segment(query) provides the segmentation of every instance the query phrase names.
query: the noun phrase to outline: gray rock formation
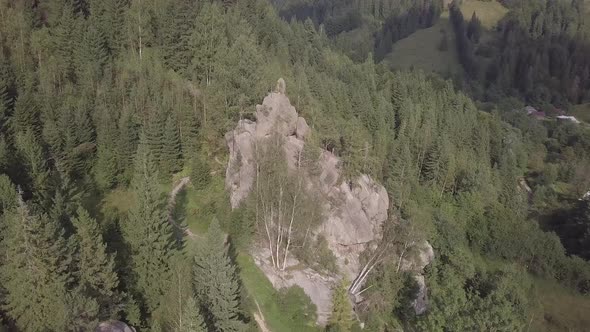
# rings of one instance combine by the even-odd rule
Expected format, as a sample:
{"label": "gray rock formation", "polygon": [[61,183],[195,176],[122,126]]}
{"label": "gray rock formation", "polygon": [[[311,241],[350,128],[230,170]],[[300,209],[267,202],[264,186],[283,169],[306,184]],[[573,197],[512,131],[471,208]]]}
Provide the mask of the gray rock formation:
{"label": "gray rock formation", "polygon": [[136,330],[132,327],[130,327],[126,324],[120,321],[116,321],[112,320],[113,321],[109,321],[101,322],[99,325],[95,330],[95,332],[135,332]]}
{"label": "gray rock formation", "polygon": [[[350,181],[341,181],[340,159],[330,152],[323,151],[319,161],[320,171],[319,182],[306,179],[308,190],[319,190],[325,198],[324,213],[327,218],[318,230],[326,239],[337,259],[340,270],[346,273],[351,281],[359,271],[358,255],[370,244],[380,239],[382,225],[387,219],[389,200],[385,188],[366,175],[362,175]],[[256,122],[241,120],[233,131],[226,134],[226,140],[230,153],[226,176],[226,187],[230,193],[231,207],[236,208],[250,193],[255,177],[255,167],[256,143],[277,134],[284,139],[284,150],[290,170],[296,168],[298,157],[304,146],[304,139],[311,132],[304,118],[300,118],[285,93],[273,92],[266,97],[261,105],[256,106]]]}
{"label": "gray rock formation", "polygon": [[412,303],[412,307],[417,315],[425,313],[428,307],[428,290],[423,272],[426,267],[431,264],[435,257],[433,248],[428,241],[421,241],[410,248],[411,254],[403,258],[401,264],[401,271],[413,272],[414,278],[418,286],[418,290],[416,297]]}
{"label": "gray rock formation", "polygon": [[310,268],[296,268],[301,265],[298,260],[294,258],[289,259],[287,266],[289,267],[284,271],[279,271],[274,268],[270,262],[270,252],[265,248],[260,248],[253,253],[256,264],[264,273],[272,284],[277,289],[288,288],[294,286],[301,287],[306,294],[316,306],[317,310],[317,323],[323,325],[327,323],[330,314],[332,310],[332,289],[337,280],[334,276],[327,276],[319,273]]}
{"label": "gray rock formation", "polygon": [[[324,222],[315,231],[315,235],[323,235],[327,241],[328,246],[336,258],[339,271],[352,282],[361,270],[359,255],[368,248],[375,246],[381,238],[383,224],[388,219],[389,199],[385,188],[367,175],[361,175],[353,179],[342,179],[339,158],[329,151],[322,151],[318,161],[319,175],[312,177],[308,175],[304,180],[306,190],[322,194]],[[284,92],[284,82],[279,82],[275,92],[270,93],[256,109],[256,121],[241,120],[233,131],[228,132],[225,137],[230,153],[226,174],[226,188],[229,192],[232,209],[238,207],[252,190],[256,174],[255,156],[257,143],[278,135],[284,142],[283,147],[289,169],[293,170],[297,168],[298,157],[303,149],[306,137],[310,136],[310,129],[305,120],[299,116]],[[264,249],[256,248],[254,253],[257,263],[276,287],[287,287],[291,285],[298,285],[303,288],[318,308],[320,324],[323,318],[322,312],[329,311],[331,306],[329,299],[334,278],[320,278],[319,274],[309,269],[290,271],[288,277],[274,270],[266,261],[270,254],[264,255]],[[405,270],[421,271],[434,257],[432,249],[429,245],[423,248],[418,262],[408,261],[402,265]]]}

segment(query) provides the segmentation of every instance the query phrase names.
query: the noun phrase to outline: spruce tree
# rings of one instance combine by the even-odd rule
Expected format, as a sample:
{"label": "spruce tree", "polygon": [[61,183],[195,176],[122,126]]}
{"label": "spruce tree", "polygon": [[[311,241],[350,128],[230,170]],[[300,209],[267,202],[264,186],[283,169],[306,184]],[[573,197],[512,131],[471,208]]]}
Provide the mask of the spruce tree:
{"label": "spruce tree", "polygon": [[133,176],[134,157],[137,147],[138,130],[136,125],[133,121],[131,114],[124,113],[121,117],[119,123],[119,129],[117,145],[117,160],[121,173],[120,178],[120,182],[129,183]]}
{"label": "spruce tree", "polygon": [[210,324],[217,331],[244,331],[246,326],[240,318],[240,288],[236,268],[232,263],[228,254],[228,248],[224,240],[224,235],[218,223],[215,219],[209,227],[206,240],[199,253],[195,258],[195,287],[210,318]]}
{"label": "spruce tree", "polygon": [[[16,189],[9,177],[4,174],[0,174],[0,215],[5,211],[15,207],[17,202]],[[0,222],[0,241],[1,239],[1,230],[4,225]]]}
{"label": "spruce tree", "polygon": [[190,296],[187,301],[183,310],[183,319],[182,324],[177,330],[177,332],[206,332],[206,326],[202,316],[199,311],[198,305],[193,296]]}
{"label": "spruce tree", "polygon": [[42,205],[48,203],[50,199],[49,194],[50,187],[49,184],[49,178],[50,174],[47,163],[47,159],[42,148],[31,130],[27,130],[26,132],[18,133],[16,136],[15,145],[18,153],[18,157],[23,161],[23,165],[27,172],[30,178],[30,187],[34,194],[35,199]]}
{"label": "spruce tree", "polygon": [[97,129],[97,147],[96,160],[94,166],[94,172],[96,180],[100,187],[104,189],[111,189],[117,182],[117,177],[120,173],[120,167],[118,159],[118,141],[117,139],[119,134],[116,122],[107,110],[99,111]]}
{"label": "spruce tree", "polygon": [[225,26],[223,14],[223,10],[217,2],[206,2],[196,18],[194,28],[190,40],[190,45],[193,56],[191,63],[194,72],[198,80],[204,82],[208,85],[215,80],[220,61],[220,57],[227,49],[227,39],[225,31]]}
{"label": "spruce tree", "polygon": [[192,53],[190,47],[190,35],[192,31],[194,22],[194,16],[196,7],[190,0],[171,1],[166,12],[165,23],[163,30],[163,51],[164,63],[170,68],[181,74],[186,74],[191,61]]}
{"label": "spruce tree", "polygon": [[95,220],[91,218],[87,211],[79,207],[77,213],[77,217],[73,219],[73,224],[76,229],[76,233],[75,237],[77,246],[76,258],[78,283],[84,294],[96,300],[100,308],[100,319],[106,319],[111,318],[116,315],[121,298],[117,290],[119,282],[115,267],[114,256],[109,254],[98,224]]}
{"label": "spruce tree", "polygon": [[132,185],[136,198],[135,204],[129,211],[127,219],[124,224],[125,239],[128,244],[131,256],[133,288],[137,294],[142,294],[148,312],[155,310],[158,306],[166,288],[169,276],[169,260],[173,252],[172,230],[167,218],[165,207],[165,198],[160,194],[157,168],[146,143],[145,135],[142,134],[135,159],[135,173]]}
{"label": "spruce tree", "polygon": [[163,112],[158,110],[153,110],[148,116],[147,124],[145,125],[144,130],[146,141],[147,146],[151,155],[156,163],[160,163],[163,159],[164,138],[166,135],[166,120],[167,118]]}
{"label": "spruce tree", "polygon": [[38,138],[41,132],[40,115],[38,105],[32,92],[27,90],[20,93],[18,98],[15,103],[14,109],[14,113],[11,119],[12,129],[13,133],[26,132],[24,131],[30,130]]}
{"label": "spruce tree", "polygon": [[341,280],[334,290],[332,298],[333,306],[332,313],[329,320],[328,331],[337,332],[350,332],[353,324],[352,307],[348,294],[348,284],[346,280]]}
{"label": "spruce tree", "polygon": [[0,277],[1,283],[6,290],[5,307],[8,316],[14,320],[18,328],[23,331],[63,331],[67,330],[69,306],[67,302],[67,286],[71,283],[72,279],[70,272],[72,256],[67,243],[63,236],[63,232],[58,223],[50,219],[45,215],[40,216],[32,215],[24,202],[18,197],[18,207],[10,212],[4,219],[6,223],[6,234],[2,241],[3,253],[3,264],[0,268]]}
{"label": "spruce tree", "polygon": [[175,120],[172,116],[168,116],[165,127],[162,140],[161,162],[160,163],[162,171],[164,177],[166,177],[181,170],[182,169],[181,160],[182,162],[181,153],[181,149],[178,128]]}

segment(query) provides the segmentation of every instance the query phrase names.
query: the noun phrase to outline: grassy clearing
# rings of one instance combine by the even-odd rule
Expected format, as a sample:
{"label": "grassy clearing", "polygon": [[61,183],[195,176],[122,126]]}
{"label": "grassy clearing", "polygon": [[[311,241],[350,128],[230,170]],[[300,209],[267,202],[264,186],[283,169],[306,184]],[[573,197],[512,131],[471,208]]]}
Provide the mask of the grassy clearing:
{"label": "grassy clearing", "polygon": [[587,104],[582,104],[574,106],[571,112],[571,115],[575,116],[578,120],[583,121],[589,124],[590,124],[590,103],[585,103]]}
{"label": "grassy clearing", "polygon": [[495,27],[500,20],[508,13],[508,9],[496,1],[465,0],[461,6],[461,10],[466,20],[470,20],[474,12],[481,21],[483,27],[487,29],[491,29]]}
{"label": "grassy clearing", "polygon": [[176,220],[180,221],[184,220],[184,224],[188,226],[190,230],[196,233],[205,233],[212,219],[217,217],[220,221],[229,216],[230,210],[227,196],[224,186],[224,179],[220,177],[213,177],[210,184],[205,188],[201,190],[196,189],[194,186],[190,185],[178,194],[176,206]]}
{"label": "grassy clearing", "polygon": [[115,219],[126,216],[128,211],[133,205],[135,201],[135,196],[133,192],[125,188],[118,188],[105,195],[100,204],[100,215],[103,216],[106,220],[110,220]]}
{"label": "grassy clearing", "polygon": [[[462,68],[457,60],[457,56],[454,32],[448,18],[448,13],[446,17],[442,17],[437,24],[430,28],[417,31],[408,37],[399,41],[393,46],[393,50],[384,61],[393,68],[398,69],[417,68],[428,72],[435,71],[443,74],[454,74],[462,72]],[[440,51],[439,46],[445,35],[447,39],[447,47],[445,51]]]}
{"label": "grassy clearing", "polygon": [[535,288],[536,296],[539,301],[539,309],[531,318],[531,323],[528,330],[540,332],[561,331],[587,331],[590,327],[590,298],[577,294],[553,281],[543,280],[535,280]]}
{"label": "grassy clearing", "polygon": [[[246,293],[246,300],[251,308],[252,313],[257,311],[256,302],[259,304],[265,320],[271,331],[276,332],[319,332],[320,330],[312,319],[306,319],[298,314],[304,304],[296,302],[306,301],[304,299],[284,301],[281,301],[281,294],[275,290],[270,282],[263,273],[255,264],[251,256],[243,254],[238,254],[237,261],[240,269],[240,273]],[[287,302],[290,304],[280,304]]]}
{"label": "grassy clearing", "polygon": [[[406,38],[399,41],[393,46],[393,50],[384,61],[390,66],[395,69],[405,69],[412,68],[421,69],[428,72],[434,71],[443,74],[443,76],[452,76],[461,74],[463,70],[457,59],[456,45],[454,31],[449,21],[449,12],[444,12],[441,16],[440,21],[431,28],[419,30]],[[491,29],[505,16],[508,10],[499,3],[495,1],[491,1],[465,0],[461,6],[461,10],[466,20],[470,20],[473,12],[479,17],[485,29]],[[439,46],[446,34],[447,44],[446,50],[441,50]],[[485,32],[482,38],[490,38],[491,33]]]}

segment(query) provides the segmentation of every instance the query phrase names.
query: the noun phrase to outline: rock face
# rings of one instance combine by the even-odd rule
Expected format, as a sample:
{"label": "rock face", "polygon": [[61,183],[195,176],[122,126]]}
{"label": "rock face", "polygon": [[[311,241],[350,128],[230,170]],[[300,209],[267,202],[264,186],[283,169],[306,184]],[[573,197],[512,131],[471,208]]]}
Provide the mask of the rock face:
{"label": "rock face", "polygon": [[[307,175],[304,180],[306,190],[313,190],[322,196],[324,221],[315,231],[315,235],[322,235],[327,240],[328,246],[336,258],[340,273],[352,281],[359,273],[361,269],[359,257],[364,250],[376,245],[381,238],[383,225],[388,218],[389,198],[385,188],[367,175],[361,175],[353,179],[342,179],[339,158],[329,151],[322,151],[318,159],[319,175],[312,177]],[[277,135],[282,138],[285,155],[289,169],[296,169],[300,154],[310,133],[310,129],[304,118],[299,116],[286,95],[284,81],[280,80],[276,89],[265,98],[262,104],[256,107],[256,121],[240,120],[235,129],[225,135],[230,154],[226,174],[225,185],[230,194],[231,208],[237,208],[247,197],[252,189],[256,174],[256,165],[255,160],[257,144]],[[267,263],[271,253],[264,253],[264,249],[257,248],[254,254],[257,263],[276,287],[288,287],[292,285],[300,285],[318,308],[318,322],[322,323],[325,317],[321,314],[331,310],[330,293],[334,278],[326,278],[308,269],[278,273]],[[422,268],[429,263],[433,254],[431,248],[424,258],[428,263],[417,263]],[[404,269],[414,269],[407,264],[417,264],[408,262]]]}
{"label": "rock face", "polygon": [[403,258],[401,264],[401,271],[413,272],[414,278],[418,287],[418,291],[416,297],[412,303],[412,307],[417,315],[420,315],[426,312],[428,307],[428,290],[423,273],[425,267],[431,264],[434,259],[434,251],[431,245],[426,241],[421,241],[413,246],[411,250],[413,254]]}
{"label": "rock face", "polygon": [[133,332],[137,331],[135,329],[120,321],[108,321],[98,324],[100,325],[96,328],[95,332]]}
{"label": "rock face", "polygon": [[237,127],[225,135],[226,141],[230,152],[228,164],[226,171],[226,188],[230,193],[231,208],[235,208],[249,195],[255,176],[255,143],[268,138],[273,134],[278,134],[286,139],[285,150],[290,167],[295,167],[298,153],[302,150],[305,136],[310,132],[305,119],[298,117],[296,110],[290,103],[286,95],[278,92],[273,92],[264,99],[263,104],[256,107],[256,123],[246,119],[239,121]]}
{"label": "rock face", "polygon": [[272,284],[277,289],[288,288],[294,286],[301,287],[317,308],[317,323],[323,325],[327,323],[330,314],[332,310],[332,289],[337,280],[334,276],[326,276],[318,273],[310,268],[296,268],[300,263],[297,259],[291,258],[288,262],[286,272],[277,271],[270,263],[270,252],[265,248],[259,248],[253,254],[256,264],[264,273]]}
{"label": "rock face", "polygon": [[[362,175],[350,181],[342,181],[338,157],[327,151],[323,151],[319,159],[320,173],[318,183],[307,178],[307,187],[311,190],[319,190],[326,199],[323,209],[326,219],[317,231],[324,236],[337,259],[340,270],[346,273],[351,281],[360,270],[358,256],[367,246],[380,239],[382,225],[386,221],[389,201],[385,188],[366,175]],[[241,120],[233,131],[225,135],[230,154],[226,175],[226,189],[228,189],[232,208],[236,208],[250,194],[255,178],[255,168],[256,142],[260,142],[274,135],[284,138],[284,149],[289,169],[296,169],[298,155],[303,149],[305,137],[309,134],[310,130],[304,118],[299,116],[286,95],[280,92],[273,92],[266,97],[261,105],[256,106],[256,122]],[[284,88],[284,82],[277,85]]]}

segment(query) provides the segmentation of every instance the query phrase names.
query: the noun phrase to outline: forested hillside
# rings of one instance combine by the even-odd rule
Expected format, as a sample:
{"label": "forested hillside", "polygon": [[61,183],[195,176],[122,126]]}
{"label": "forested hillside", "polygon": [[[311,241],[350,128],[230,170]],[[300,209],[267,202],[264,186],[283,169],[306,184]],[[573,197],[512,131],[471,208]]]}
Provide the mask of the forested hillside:
{"label": "forested hillside", "polygon": [[[395,42],[420,29],[432,26],[444,10],[443,0],[424,1],[113,0],[0,0],[0,331],[93,331],[101,321],[118,320],[140,331],[358,331],[362,325],[365,331],[529,331],[584,330],[590,325],[586,312],[590,305],[590,198],[583,196],[590,188],[590,127],[553,119],[538,121],[517,110],[532,102],[552,109],[589,100],[588,58],[582,2],[545,1],[543,7],[505,3],[511,10],[496,38],[481,38],[477,16],[469,23],[451,8],[461,63],[466,73],[464,80],[445,80],[438,75],[414,70],[395,71],[380,62]],[[250,257],[252,247],[268,242],[270,232],[259,223],[261,210],[285,196],[297,201],[298,191],[282,191],[283,185],[296,183],[272,152],[272,167],[261,173],[269,192],[267,201],[248,201],[233,210],[223,184],[229,157],[224,136],[241,120],[255,119],[257,106],[282,77],[288,88],[278,87],[311,128],[298,164],[313,174],[322,150],[337,156],[342,176],[334,181],[340,185],[363,173],[385,186],[391,203],[381,239],[360,256],[360,262],[371,266],[360,301],[353,301],[349,287],[353,281],[341,276],[321,236],[292,248],[294,257],[327,278],[336,279],[327,327],[315,325],[316,313],[307,295],[298,287],[275,290]],[[417,313],[413,306],[417,291],[415,278],[401,267],[405,261],[419,254],[413,245],[426,240],[433,245],[435,259],[425,269],[427,309]],[[306,196],[288,208],[302,210],[300,219],[311,235],[323,220],[305,215],[316,210],[319,200]],[[491,55],[482,54],[483,43],[490,43]],[[286,207],[279,205],[277,215],[286,215]]]}

